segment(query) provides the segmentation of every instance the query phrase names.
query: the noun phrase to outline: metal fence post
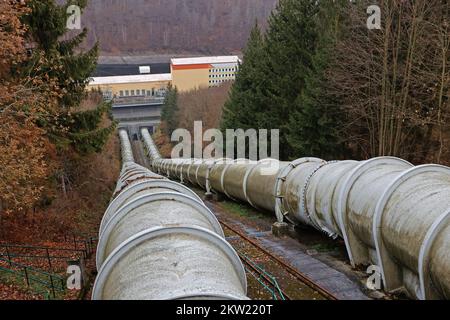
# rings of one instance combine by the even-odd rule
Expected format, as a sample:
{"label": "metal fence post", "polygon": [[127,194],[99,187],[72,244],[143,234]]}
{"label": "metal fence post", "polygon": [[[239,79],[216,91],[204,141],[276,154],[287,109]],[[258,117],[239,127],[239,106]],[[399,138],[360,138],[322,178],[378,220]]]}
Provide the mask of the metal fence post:
{"label": "metal fence post", "polygon": [[28,274],[27,267],[23,267],[24,272],[26,281],[28,287],[30,287],[30,283]]}
{"label": "metal fence post", "polygon": [[7,245],[5,245],[6,252],[8,259],[10,267],[12,267],[12,265],[11,256]]}
{"label": "metal fence post", "polygon": [[53,298],[56,298],[56,294],[53,280],[53,276],[51,274],[50,276],[51,288],[52,290]]}
{"label": "metal fence post", "polygon": [[46,248],[46,253],[49,266],[50,270],[53,270],[51,261],[50,257],[49,250],[50,249]]}

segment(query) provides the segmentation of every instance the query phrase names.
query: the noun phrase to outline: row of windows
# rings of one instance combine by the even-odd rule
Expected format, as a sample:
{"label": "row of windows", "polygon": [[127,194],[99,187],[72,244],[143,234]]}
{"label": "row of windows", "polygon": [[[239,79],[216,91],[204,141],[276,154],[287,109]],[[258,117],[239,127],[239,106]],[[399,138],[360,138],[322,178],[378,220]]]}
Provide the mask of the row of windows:
{"label": "row of windows", "polygon": [[163,94],[165,90],[163,89],[156,90],[155,88],[152,88],[152,90],[144,90],[146,89],[139,90],[141,89],[133,90],[121,90],[119,91],[119,95],[120,97],[135,96],[159,96]]}
{"label": "row of windows", "polygon": [[209,84],[218,84],[226,82],[232,81],[232,79],[227,79],[225,80],[209,80]]}
{"label": "row of windows", "polygon": [[231,67],[233,68],[228,68],[214,69],[210,69],[209,71],[210,73],[217,72],[232,72],[237,71],[237,67]]}
{"label": "row of windows", "polygon": [[232,74],[223,74],[221,75],[209,75],[209,78],[222,78],[233,77],[236,75]]}
{"label": "row of windows", "polygon": [[119,91],[119,96],[136,96],[134,95],[140,96],[142,91],[142,95],[145,95],[146,91],[146,90],[142,89],[144,90],[128,90],[122,91],[124,90]]}

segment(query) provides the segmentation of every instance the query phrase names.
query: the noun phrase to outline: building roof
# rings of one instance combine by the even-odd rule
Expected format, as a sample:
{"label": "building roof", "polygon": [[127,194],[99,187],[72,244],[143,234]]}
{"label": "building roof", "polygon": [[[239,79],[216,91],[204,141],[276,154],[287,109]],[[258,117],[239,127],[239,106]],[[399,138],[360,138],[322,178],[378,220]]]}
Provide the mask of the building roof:
{"label": "building roof", "polygon": [[165,74],[151,74],[133,75],[121,76],[99,77],[95,77],[90,81],[89,85],[102,85],[115,84],[138,83],[152,82],[165,81],[171,81],[173,76],[169,73]]}
{"label": "building roof", "polygon": [[161,74],[170,73],[170,63],[168,62],[166,63],[152,63],[130,64],[99,64],[96,69],[92,76],[95,77],[123,76],[128,75],[140,75],[139,68],[141,66],[150,66],[151,74]]}
{"label": "building roof", "polygon": [[232,63],[238,63],[240,60],[238,56],[213,56],[209,57],[204,57],[182,58],[177,58],[171,59],[171,61],[172,65],[176,66],[185,65],[208,64]]}

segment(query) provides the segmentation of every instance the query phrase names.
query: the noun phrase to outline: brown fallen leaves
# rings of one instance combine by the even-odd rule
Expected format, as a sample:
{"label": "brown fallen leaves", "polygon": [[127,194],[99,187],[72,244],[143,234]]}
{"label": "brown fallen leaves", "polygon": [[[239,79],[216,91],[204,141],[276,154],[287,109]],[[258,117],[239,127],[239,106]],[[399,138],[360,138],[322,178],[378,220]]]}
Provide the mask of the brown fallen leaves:
{"label": "brown fallen leaves", "polygon": [[43,299],[38,295],[34,294],[26,290],[19,287],[19,286],[11,284],[6,284],[0,283],[0,300],[38,300]]}

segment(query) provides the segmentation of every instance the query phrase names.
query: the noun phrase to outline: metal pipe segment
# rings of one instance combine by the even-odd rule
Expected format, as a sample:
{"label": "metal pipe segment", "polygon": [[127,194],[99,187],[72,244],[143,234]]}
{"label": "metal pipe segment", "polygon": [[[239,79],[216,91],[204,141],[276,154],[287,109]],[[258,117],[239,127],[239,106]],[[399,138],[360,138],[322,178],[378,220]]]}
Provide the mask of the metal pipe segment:
{"label": "metal pipe segment", "polygon": [[122,161],[125,165],[129,162],[133,162],[134,164],[134,158],[130,141],[128,135],[128,133],[124,130],[119,130],[119,135],[121,146],[122,157]]}
{"label": "metal pipe segment", "polygon": [[[351,265],[377,265],[386,291],[405,291],[411,298],[426,299],[450,299],[450,168],[437,165],[414,166],[407,161],[393,157],[381,157],[364,161],[326,161],[316,158],[303,158],[290,162],[278,162],[278,169],[270,174],[264,173],[262,169],[268,160],[254,162],[242,160],[216,159],[203,160],[195,159],[161,159],[148,152],[152,169],[171,178],[180,180],[213,192],[227,195],[230,199],[244,201],[256,208],[274,212],[279,223],[287,221],[295,225],[303,224],[317,229],[334,238],[339,237],[344,239]],[[157,147],[143,129],[143,141],[148,151]]]}
{"label": "metal pipe segment", "polygon": [[[145,168],[134,163],[130,142],[126,130],[120,130],[119,134],[122,146],[123,168],[119,178],[115,194],[101,222],[96,258],[98,273],[93,290],[93,299],[120,300],[206,299],[247,299],[246,294],[247,287],[245,270],[236,252],[225,240],[223,231],[215,216],[195,193],[186,187],[154,173]],[[151,156],[157,156],[159,152],[153,152]]]}

